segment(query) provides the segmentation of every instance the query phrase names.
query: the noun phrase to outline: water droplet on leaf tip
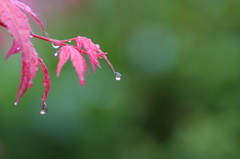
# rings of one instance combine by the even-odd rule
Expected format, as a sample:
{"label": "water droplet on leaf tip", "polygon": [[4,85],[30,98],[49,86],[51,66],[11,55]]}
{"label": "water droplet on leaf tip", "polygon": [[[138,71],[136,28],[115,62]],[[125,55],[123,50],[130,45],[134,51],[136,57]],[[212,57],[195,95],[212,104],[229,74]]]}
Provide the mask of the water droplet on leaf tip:
{"label": "water droplet on leaf tip", "polygon": [[41,105],[40,114],[46,114],[48,109],[46,104],[44,103],[42,107]]}
{"label": "water droplet on leaf tip", "polygon": [[58,47],[59,49],[59,45],[57,45],[53,43],[52,44],[53,48],[57,49]]}
{"label": "water droplet on leaf tip", "polygon": [[115,78],[117,81],[121,80],[122,77],[120,73],[119,72],[115,72]]}
{"label": "water droplet on leaf tip", "polygon": [[40,114],[42,114],[42,115],[47,113],[47,111],[46,110],[42,110],[41,109]]}

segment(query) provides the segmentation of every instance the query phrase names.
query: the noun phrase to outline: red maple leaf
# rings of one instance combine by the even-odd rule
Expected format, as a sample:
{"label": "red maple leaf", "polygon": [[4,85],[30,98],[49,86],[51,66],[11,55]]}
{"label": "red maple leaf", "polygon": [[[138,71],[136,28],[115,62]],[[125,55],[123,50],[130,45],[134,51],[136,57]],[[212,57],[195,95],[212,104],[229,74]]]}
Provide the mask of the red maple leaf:
{"label": "red maple leaf", "polygon": [[[12,47],[11,48],[6,57],[7,58],[16,53],[21,52],[22,69],[21,74],[21,81],[17,95],[17,99],[16,100],[15,105],[17,105],[19,101],[20,96],[21,97],[27,92],[28,88],[32,88],[32,81],[35,76],[38,69],[38,59],[39,57],[30,41],[30,34],[31,28],[29,24],[27,16],[17,7],[19,7],[34,17],[40,25],[44,31],[46,31],[45,30],[41,22],[31,10],[29,7],[24,4],[19,2],[16,0],[0,0],[0,15],[1,25],[6,27],[9,31],[11,35],[14,38]],[[50,81],[45,87],[46,89],[50,89]],[[45,97],[43,102],[45,102],[46,98]]]}
{"label": "red maple leaf", "polygon": [[[49,38],[49,37],[41,21],[38,19],[36,14],[31,10],[31,8],[17,0],[0,0],[0,26],[7,28],[10,34],[13,38],[13,43],[9,51],[6,56],[6,59],[12,55],[21,52],[21,63],[22,67],[21,72],[21,80],[17,95],[17,98],[15,104],[16,105],[18,104],[20,97],[22,97],[33,84],[32,80],[33,80],[38,70],[38,64],[41,66],[44,78],[43,83],[45,88],[44,93],[42,97],[42,106],[40,114],[45,114],[47,110],[47,106],[45,102],[48,96],[50,89],[51,82],[50,81],[50,76],[48,70],[43,61],[38,55],[30,41],[30,36],[43,40],[50,42],[56,46],[55,48],[62,47],[59,51],[59,62],[57,68],[57,75],[58,77],[63,66],[69,58],[72,62],[78,75],[80,81],[80,85],[84,85],[84,73],[85,71],[89,72],[86,62],[82,54],[87,54],[89,58],[94,72],[96,71],[96,65],[100,68],[99,58],[105,59],[110,66],[114,72],[117,80],[120,80],[120,73],[116,72],[111,64],[105,55],[106,53],[102,52],[99,45],[94,43],[89,39],[85,37],[78,36],[74,38],[66,40],[58,40]],[[37,22],[41,27],[46,36],[47,37],[40,36],[33,33],[29,23],[27,17],[21,10],[31,15]],[[76,46],[65,43],[70,41],[76,41]]]}
{"label": "red maple leaf", "polygon": [[80,80],[80,83],[83,87],[84,83],[84,71],[88,71],[88,68],[86,62],[81,54],[78,50],[71,46],[63,46],[59,52],[59,60],[60,58],[57,68],[57,76],[59,76],[63,65],[65,64],[69,57],[70,57],[71,60],[73,65],[74,66]]}

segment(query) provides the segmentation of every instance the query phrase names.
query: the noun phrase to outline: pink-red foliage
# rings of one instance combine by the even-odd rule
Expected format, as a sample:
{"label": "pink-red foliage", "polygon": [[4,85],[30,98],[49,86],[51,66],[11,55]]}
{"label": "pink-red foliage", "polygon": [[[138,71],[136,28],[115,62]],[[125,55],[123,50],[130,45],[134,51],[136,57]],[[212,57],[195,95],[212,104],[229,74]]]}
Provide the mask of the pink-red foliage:
{"label": "pink-red foliage", "polygon": [[[30,7],[22,3],[17,0],[0,0],[0,26],[7,28],[11,36],[14,38],[12,46],[6,56],[6,59],[12,55],[21,52],[21,80],[16,99],[15,105],[17,105],[19,101],[20,97],[22,97],[33,84],[32,80],[33,80],[38,70],[38,65],[40,65],[43,73],[44,79],[43,83],[45,88],[44,94],[42,97],[42,107],[46,108],[46,104],[45,102],[48,96],[50,89],[51,82],[50,81],[50,76],[48,70],[43,61],[38,55],[34,48],[34,47],[30,40],[30,36],[50,42],[62,48],[58,51],[59,55],[59,62],[57,68],[57,76],[59,76],[61,69],[68,59],[70,58],[75,69],[78,75],[81,85],[84,85],[84,72],[87,71],[89,75],[88,67],[84,58],[82,54],[87,54],[91,64],[94,71],[96,71],[96,66],[100,67],[99,58],[105,59],[115,73],[114,69],[103,52],[101,50],[99,45],[94,43],[89,39],[85,37],[78,36],[72,39],[64,40],[50,39],[41,21],[38,19],[36,14],[32,11]],[[46,37],[40,36],[33,33],[29,23],[28,18],[22,11],[27,13],[32,16],[41,27]],[[75,41],[76,46],[70,45],[65,42],[70,41]]]}

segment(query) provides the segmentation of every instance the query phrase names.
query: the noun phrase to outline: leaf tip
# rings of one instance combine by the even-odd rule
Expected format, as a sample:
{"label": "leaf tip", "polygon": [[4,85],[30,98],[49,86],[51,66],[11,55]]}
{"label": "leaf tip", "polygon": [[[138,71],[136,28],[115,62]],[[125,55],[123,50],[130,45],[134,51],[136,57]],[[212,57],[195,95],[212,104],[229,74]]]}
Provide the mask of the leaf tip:
{"label": "leaf tip", "polygon": [[84,86],[85,82],[84,80],[80,80],[80,85],[83,86]]}
{"label": "leaf tip", "polygon": [[59,78],[60,73],[58,70],[56,73],[57,78],[58,76]]}

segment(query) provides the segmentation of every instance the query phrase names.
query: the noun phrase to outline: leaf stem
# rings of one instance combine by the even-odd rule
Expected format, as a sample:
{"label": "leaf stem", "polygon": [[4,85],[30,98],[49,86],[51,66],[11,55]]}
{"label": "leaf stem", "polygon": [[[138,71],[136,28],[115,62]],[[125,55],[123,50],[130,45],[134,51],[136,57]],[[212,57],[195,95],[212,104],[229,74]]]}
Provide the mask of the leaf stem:
{"label": "leaf stem", "polygon": [[[53,43],[61,47],[64,46],[70,45],[70,46],[75,48],[76,49],[81,53],[84,54],[88,54],[88,53],[80,48],[77,47],[69,44],[64,43],[67,42],[72,41],[76,41],[76,38],[74,38],[66,40],[60,40],[52,39],[48,37],[44,37],[36,34],[32,32],[30,32],[30,36],[46,41]],[[101,55],[100,55],[108,64],[112,70],[114,72],[115,72],[114,68],[110,62],[105,55],[106,54],[108,53],[106,53]],[[8,28],[4,23],[0,21],[0,26],[1,26],[8,29]]]}
{"label": "leaf stem", "polygon": [[[64,46],[69,45],[71,44],[67,44],[63,42],[75,41],[77,39],[75,38],[74,38],[66,40],[59,40],[53,39],[46,37],[41,36],[36,34],[32,32],[30,32],[30,36],[46,41],[53,43],[61,47]],[[79,50],[79,52],[83,54],[87,54],[87,52],[83,50],[71,45],[73,47],[78,50]],[[4,23],[0,21],[0,26],[4,27],[4,28],[8,29],[8,28]]]}

